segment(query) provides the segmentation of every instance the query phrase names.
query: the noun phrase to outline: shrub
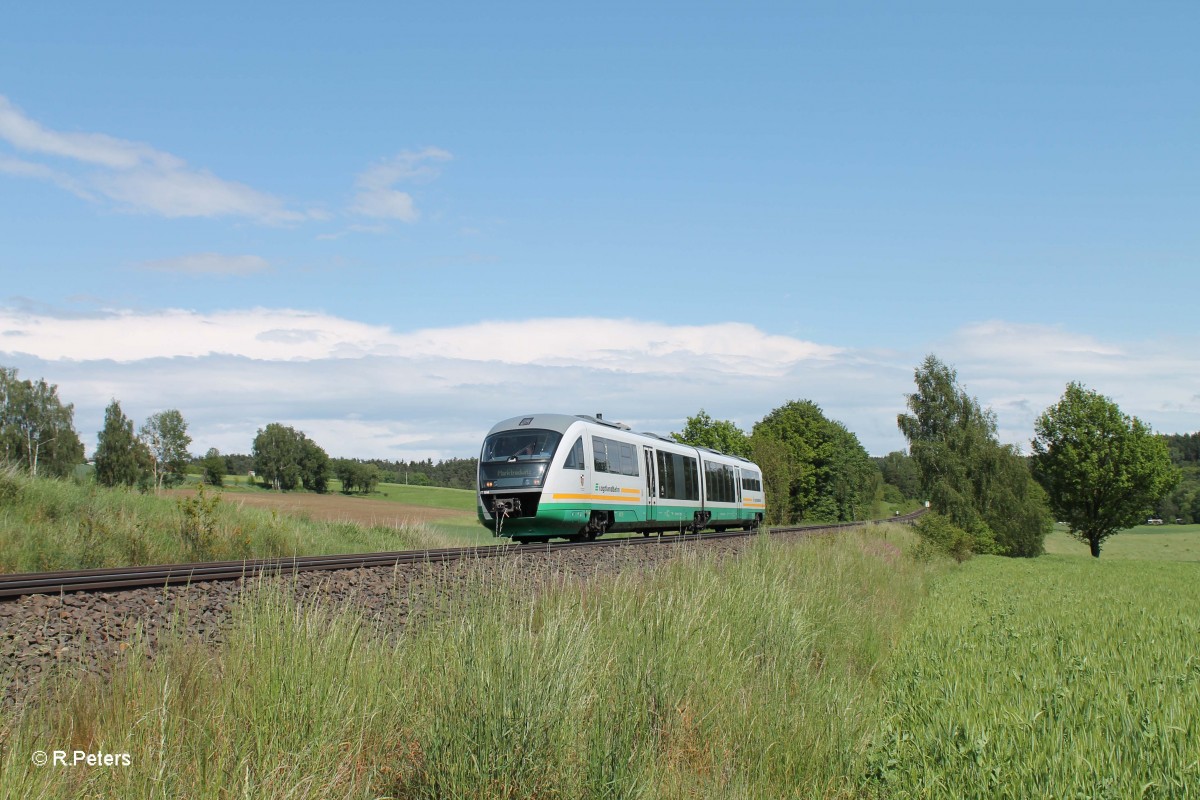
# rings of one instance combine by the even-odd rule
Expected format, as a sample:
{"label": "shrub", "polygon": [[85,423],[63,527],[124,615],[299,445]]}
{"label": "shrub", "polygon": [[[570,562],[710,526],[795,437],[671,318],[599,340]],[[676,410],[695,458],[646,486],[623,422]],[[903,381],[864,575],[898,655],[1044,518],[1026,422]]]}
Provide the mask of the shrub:
{"label": "shrub", "polygon": [[988,552],[978,548],[989,543],[981,537],[974,536],[953,523],[949,517],[933,512],[922,516],[914,526],[920,540],[915,554],[920,558],[927,559],[934,553],[948,555],[960,563],[968,559],[976,552]]}

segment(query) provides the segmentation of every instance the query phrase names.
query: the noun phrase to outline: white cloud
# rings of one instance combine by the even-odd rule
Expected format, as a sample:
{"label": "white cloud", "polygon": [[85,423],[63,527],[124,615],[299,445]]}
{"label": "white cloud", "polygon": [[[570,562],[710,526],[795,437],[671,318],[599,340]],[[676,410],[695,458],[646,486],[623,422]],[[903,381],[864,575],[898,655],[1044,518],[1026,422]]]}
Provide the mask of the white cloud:
{"label": "white cloud", "polygon": [[243,276],[270,270],[271,266],[266,260],[258,256],[248,255],[225,255],[214,253],[200,253],[176,258],[143,262],[140,267],[145,270],[192,275]]}
{"label": "white cloud", "polygon": [[[323,314],[281,309],[250,309],[207,314],[185,311],[149,313],[117,312],[89,318],[51,316],[43,310],[0,310],[0,363],[59,384],[62,397],[77,406],[77,427],[91,441],[113,396],[135,420],[165,408],[179,408],[191,424],[197,451],[215,445],[225,452],[247,452],[256,430],[274,420],[299,427],[336,456],[431,458],[473,455],[486,429],[498,419],[533,411],[596,413],[663,434],[679,429],[700,408],[749,429],[763,415],[789,400],[811,399],[854,432],[871,452],[879,454],[905,446],[894,424],[923,353],[867,352],[769,334],[747,324],[680,326],[612,319],[535,319],[403,332]],[[930,349],[958,369],[961,385],[997,411],[1003,440],[1027,445],[1034,417],[1060,396],[1067,381],[1082,380],[1165,433],[1200,430],[1200,342],[1189,340],[1113,344],[1061,329],[995,322],[968,327]]]}
{"label": "white cloud", "polygon": [[61,133],[50,130],[27,117],[5,97],[0,96],[0,136],[23,151],[52,155],[116,169],[131,169],[147,163],[169,169],[179,168],[183,162],[168,154],[160,153],[145,144],[127,141],[96,133]]}
{"label": "white cloud", "polygon": [[[46,359],[137,361],[150,358],[195,357],[218,354],[268,360],[310,360],[378,355],[552,366],[583,366],[636,373],[657,372],[676,373],[698,370],[747,375],[778,376],[799,361],[833,358],[841,350],[784,336],[769,335],[746,323],[676,326],[644,321],[582,318],[492,322],[403,333],[324,314],[284,309],[254,309],[201,314],[178,309],[142,314],[119,310],[95,317],[63,319],[12,309],[0,309],[0,329],[22,332],[22,351]],[[206,264],[211,256],[190,257],[192,268]],[[170,262],[178,268],[186,259]]]}
{"label": "white cloud", "polygon": [[288,209],[282,200],[237,182],[220,179],[206,170],[191,169],[183,159],[141,143],[124,140],[99,133],[62,133],[47,128],[27,116],[0,94],[0,138],[21,152],[59,159],[57,169],[43,163],[8,158],[0,159],[0,171],[13,175],[50,181],[88,200],[106,196],[123,210],[172,217],[206,217],[237,216],[271,224],[293,222],[320,215]]}
{"label": "white cloud", "polygon": [[94,200],[95,196],[89,192],[77,181],[67,175],[52,169],[42,164],[6,157],[0,157],[0,172],[18,177],[39,179],[51,182],[85,200]]}
{"label": "white cloud", "polygon": [[359,174],[356,179],[357,194],[351,209],[352,213],[375,218],[395,219],[408,223],[415,222],[419,216],[411,194],[394,188],[394,184],[401,182],[418,182],[430,180],[439,174],[438,163],[451,160],[451,154],[438,148],[429,147],[418,151],[405,151],[392,158],[380,161]]}

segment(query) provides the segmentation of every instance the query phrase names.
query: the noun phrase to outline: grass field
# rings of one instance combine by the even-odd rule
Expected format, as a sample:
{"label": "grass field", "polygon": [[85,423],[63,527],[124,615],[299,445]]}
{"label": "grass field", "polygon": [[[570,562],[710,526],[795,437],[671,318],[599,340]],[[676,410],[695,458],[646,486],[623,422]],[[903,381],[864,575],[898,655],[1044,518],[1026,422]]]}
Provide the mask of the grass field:
{"label": "grass field", "polygon": [[[1100,560],[1113,559],[1200,561],[1200,525],[1140,526],[1124,531],[1109,538],[1102,545]],[[1053,555],[1082,556],[1091,558],[1088,545],[1070,537],[1060,525],[1045,541],[1046,552]]]}
{"label": "grass field", "polygon": [[[496,539],[478,523],[476,516],[476,493],[471,490],[418,486],[389,483],[380,483],[375,491],[368,495],[342,496],[340,481],[330,480],[330,494],[312,497],[329,498],[324,501],[348,519],[358,519],[369,524],[369,520],[357,513],[356,502],[360,507],[372,501],[388,501],[404,507],[407,513],[421,509],[437,509],[454,513],[423,519],[421,524],[435,534],[459,544],[492,544]],[[230,476],[225,491],[234,496],[274,497],[279,500],[279,494],[257,486],[249,487],[244,476],[236,480]],[[303,492],[293,492],[285,495],[291,497],[308,494]]]}
{"label": "grass field", "polygon": [[[718,562],[700,551],[649,573],[577,579],[491,571],[454,584],[441,612],[411,625],[402,639],[388,639],[349,612],[298,607],[271,595],[245,607],[224,646],[211,653],[181,640],[152,664],[135,656],[111,681],[63,685],[56,702],[40,705],[5,723],[0,783],[4,797],[231,797],[560,798],[830,797],[854,794],[863,748],[878,715],[883,661],[916,603],[931,567],[901,557],[895,532],[886,541],[873,533],[792,544],[762,540],[746,557]],[[50,748],[129,753],[132,766],[118,769],[42,769],[31,764],[31,752]]]}
{"label": "grass field", "polygon": [[1200,569],[1186,562],[1047,556],[1033,560],[977,557],[938,580],[891,661],[886,714],[870,760],[870,782],[884,797],[1093,798],[1183,798],[1200,796]]}
{"label": "grass field", "polygon": [[[475,513],[475,492],[470,490],[388,483],[379,483],[375,491],[368,495],[353,495],[354,498],[391,500],[403,504]],[[259,485],[250,486],[243,476],[226,476],[224,490],[231,492],[262,493],[271,491]],[[342,486],[339,480],[329,479],[329,495],[340,495]]]}
{"label": "grass field", "polygon": [[[443,531],[424,525],[410,525],[385,516],[360,523],[337,512],[323,518],[310,514],[290,514],[275,508],[256,508],[245,505],[252,494],[206,491],[203,501],[194,496],[166,496],[102,488],[68,481],[33,479],[16,470],[0,470],[0,572],[22,572],[280,556],[430,548],[462,544],[468,533],[466,525]],[[457,524],[462,512],[443,512],[451,526]],[[487,532],[477,525],[477,542],[490,542]],[[274,501],[291,502],[288,497],[262,491]],[[399,504],[385,503],[386,508],[402,508]]]}
{"label": "grass field", "polygon": [[426,506],[468,512],[473,516],[476,512],[476,493],[472,490],[435,487],[412,486],[400,484],[379,483],[376,492],[369,497],[379,497],[410,505]]}

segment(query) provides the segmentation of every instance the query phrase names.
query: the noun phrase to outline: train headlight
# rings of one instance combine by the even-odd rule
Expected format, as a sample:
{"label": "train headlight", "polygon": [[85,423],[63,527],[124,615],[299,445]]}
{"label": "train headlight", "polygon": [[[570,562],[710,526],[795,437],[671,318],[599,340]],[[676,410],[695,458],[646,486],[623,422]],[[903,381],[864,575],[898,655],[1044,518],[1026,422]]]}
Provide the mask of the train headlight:
{"label": "train headlight", "polygon": [[495,482],[491,481],[486,481],[484,485],[486,489],[487,488],[492,488]]}

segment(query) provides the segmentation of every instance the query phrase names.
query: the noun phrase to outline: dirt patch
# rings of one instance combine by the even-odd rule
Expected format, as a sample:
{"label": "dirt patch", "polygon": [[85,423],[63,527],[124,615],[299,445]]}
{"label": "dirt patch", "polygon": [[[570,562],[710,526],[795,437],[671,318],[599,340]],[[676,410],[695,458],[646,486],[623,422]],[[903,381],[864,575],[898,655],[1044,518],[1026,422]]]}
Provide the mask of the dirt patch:
{"label": "dirt patch", "polygon": [[[264,492],[254,493],[224,492],[220,494],[223,502],[247,507],[276,509],[280,512],[322,521],[349,522],[365,526],[379,525],[398,528],[406,524],[416,524],[440,520],[473,518],[469,513],[439,508],[405,504],[394,501],[348,496],[339,493],[323,495],[304,493]],[[190,491],[175,491],[168,494],[181,495],[195,495]]]}

